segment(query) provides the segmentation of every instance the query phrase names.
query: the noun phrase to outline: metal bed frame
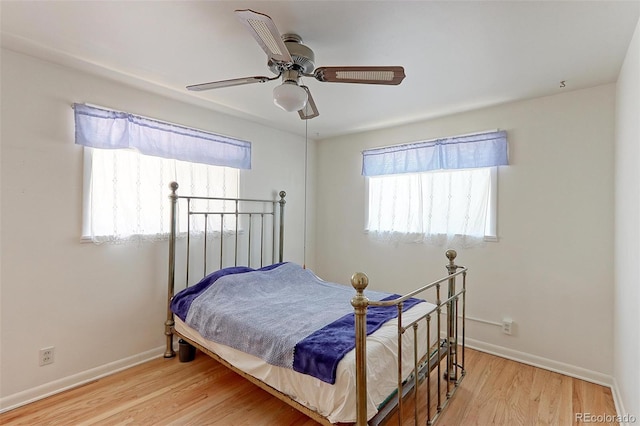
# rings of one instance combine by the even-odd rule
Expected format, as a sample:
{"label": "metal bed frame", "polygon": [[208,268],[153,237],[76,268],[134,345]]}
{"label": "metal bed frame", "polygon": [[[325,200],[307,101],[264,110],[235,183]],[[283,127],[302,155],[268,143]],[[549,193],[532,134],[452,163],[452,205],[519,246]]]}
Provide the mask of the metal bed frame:
{"label": "metal bed frame", "polygon": [[[395,416],[399,426],[405,421],[405,405],[413,405],[413,424],[417,425],[419,416],[426,417],[426,425],[433,425],[450,401],[465,375],[465,309],[467,268],[455,264],[456,252],[448,249],[446,256],[449,261],[446,276],[391,301],[369,301],[363,293],[369,282],[368,278],[363,272],[352,275],[351,283],[356,292],[351,301],[355,314],[356,426],[385,424]],[[187,201],[187,215],[185,284],[189,286],[189,268],[191,257],[191,217],[205,217],[203,251],[204,277],[207,273],[207,248],[208,216],[220,216],[219,241],[220,256],[217,270],[224,266],[224,245],[225,239],[224,216],[232,216],[235,220],[235,230],[231,233],[234,244],[233,266],[238,266],[240,245],[239,234],[245,234],[247,239],[247,266],[251,266],[252,236],[259,232],[260,267],[264,264],[266,217],[271,223],[271,263],[278,261],[283,262],[283,254],[285,191],[279,192],[280,200],[272,200],[187,196],[177,196],[178,183],[172,182],[170,186],[171,219],[170,230],[167,307],[167,316],[164,324],[166,340],[165,358],[175,357],[173,342],[174,335],[213,358],[279,399],[324,425],[333,425],[325,417],[258,379],[237,368],[213,352],[176,331],[174,319],[170,304],[175,292],[176,274],[176,241],[179,237],[177,208],[179,200]],[[394,395],[387,400],[372,419],[367,422],[366,310],[371,306],[396,306],[398,313],[398,343],[397,388]],[[416,296],[425,297],[425,293],[435,294],[435,308],[408,324],[402,324],[403,304],[407,299]],[[413,369],[407,380],[403,379],[402,362],[402,338],[405,333],[413,333]],[[192,208],[194,200],[214,201],[231,203],[234,207],[230,211]],[[421,322],[426,326],[426,338],[429,348],[426,354],[420,358],[418,354],[418,327]],[[260,217],[259,230],[252,229],[253,217]],[[261,209],[241,208],[241,204],[262,205]],[[242,218],[248,219],[248,229],[240,228],[239,224]],[[442,315],[446,316],[446,332],[441,331]],[[445,284],[447,293],[444,300],[442,296]]]}

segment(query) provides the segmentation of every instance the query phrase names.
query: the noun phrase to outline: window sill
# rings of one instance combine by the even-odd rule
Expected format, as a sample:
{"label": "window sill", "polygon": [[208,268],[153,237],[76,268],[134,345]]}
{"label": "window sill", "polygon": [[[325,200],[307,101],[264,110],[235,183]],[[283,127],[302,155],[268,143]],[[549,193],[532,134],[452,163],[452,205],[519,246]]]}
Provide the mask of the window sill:
{"label": "window sill", "polygon": [[[113,240],[106,240],[98,244],[107,243],[116,244],[127,243],[132,241],[136,242],[145,241],[167,241],[171,238],[169,233],[165,233],[161,234],[135,234],[123,239]],[[208,231],[207,238],[220,239],[220,231]],[[94,243],[92,237],[87,235],[82,235],[80,239],[80,243]],[[204,233],[203,231],[192,231],[191,236],[193,238],[203,237]],[[224,233],[225,239],[229,236],[235,235],[236,231],[234,230],[225,230]],[[187,232],[179,232],[176,236],[177,239],[187,238]],[[244,235],[246,231],[242,228],[237,230],[238,235]]]}
{"label": "window sill", "polygon": [[[495,236],[484,236],[483,239],[486,242],[499,242],[499,237]],[[364,234],[368,234],[371,232],[367,229],[363,230]],[[408,235],[410,235],[406,233],[398,233],[396,234]],[[458,235],[456,234],[456,236],[460,236]]]}

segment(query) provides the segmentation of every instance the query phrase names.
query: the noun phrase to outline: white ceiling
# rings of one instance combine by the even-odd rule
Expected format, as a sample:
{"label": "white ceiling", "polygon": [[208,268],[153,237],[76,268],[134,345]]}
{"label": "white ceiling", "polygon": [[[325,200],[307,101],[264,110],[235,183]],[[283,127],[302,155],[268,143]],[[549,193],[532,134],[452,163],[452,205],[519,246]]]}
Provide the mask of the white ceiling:
{"label": "white ceiling", "polygon": [[520,99],[542,96],[616,81],[617,76],[640,15],[640,1],[472,1],[173,1],[1,1],[2,46],[113,78],[144,88],[291,132],[303,134],[306,126],[296,113],[286,113],[273,105],[271,91],[278,81],[199,92],[186,92],[185,85],[256,75],[272,75],[266,66],[266,55],[232,12],[236,9],[251,9],[270,15],[281,33],[297,33],[316,54],[316,66],[355,65],[403,65],[407,76],[400,86],[389,86],[324,83],[305,77],[321,115],[307,122],[310,137],[321,138],[410,122]]}

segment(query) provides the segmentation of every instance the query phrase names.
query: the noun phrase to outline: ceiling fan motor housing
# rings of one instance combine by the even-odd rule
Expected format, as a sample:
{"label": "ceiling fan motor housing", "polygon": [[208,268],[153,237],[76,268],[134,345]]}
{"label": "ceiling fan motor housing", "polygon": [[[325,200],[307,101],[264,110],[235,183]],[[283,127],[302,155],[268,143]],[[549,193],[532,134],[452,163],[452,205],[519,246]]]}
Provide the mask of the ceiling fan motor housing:
{"label": "ceiling fan motor housing", "polygon": [[[293,62],[293,64],[289,68],[297,71],[301,74],[311,74],[315,68],[315,56],[312,50],[302,43],[302,38],[296,34],[284,34],[282,37],[283,41],[289,52]],[[275,74],[280,74],[286,70],[281,63],[277,63],[270,60],[268,64],[269,69]]]}

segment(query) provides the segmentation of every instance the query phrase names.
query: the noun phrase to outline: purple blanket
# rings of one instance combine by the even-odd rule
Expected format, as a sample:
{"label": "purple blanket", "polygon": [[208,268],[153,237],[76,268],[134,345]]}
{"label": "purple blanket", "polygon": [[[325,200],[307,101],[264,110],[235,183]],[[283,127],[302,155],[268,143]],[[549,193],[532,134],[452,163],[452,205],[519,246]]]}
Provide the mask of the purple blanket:
{"label": "purple blanket", "polygon": [[[355,348],[355,314],[351,313],[335,321],[310,335],[295,345],[293,370],[306,374],[312,375],[328,383],[334,384],[339,361],[351,350]],[[370,335],[377,330],[386,322],[397,317],[397,307],[393,306],[384,307],[372,306],[367,309],[366,326],[366,334]],[[424,300],[412,298],[403,303],[403,312]],[[392,295],[381,300],[393,300],[399,298],[399,295]]]}
{"label": "purple blanket", "polygon": [[[261,358],[267,362],[313,376],[328,383],[334,383],[338,363],[355,345],[354,315],[349,302],[354,293],[349,287],[320,280],[311,273],[294,264],[284,263],[272,265],[256,270],[245,267],[226,268],[210,274],[199,283],[176,294],[171,303],[171,309],[180,318],[207,338]],[[397,307],[369,307],[367,317],[367,334],[372,333],[389,320],[397,316]],[[370,300],[381,300],[394,299],[400,296],[371,291],[366,293]],[[273,308],[268,311],[252,306],[253,301],[256,297]],[[417,299],[410,299],[403,304],[405,310],[422,301]],[[299,307],[295,311],[290,309],[291,303]],[[307,303],[310,296],[316,303]],[[284,309],[278,305],[286,301]],[[325,300],[327,304],[320,304],[319,300]]]}

